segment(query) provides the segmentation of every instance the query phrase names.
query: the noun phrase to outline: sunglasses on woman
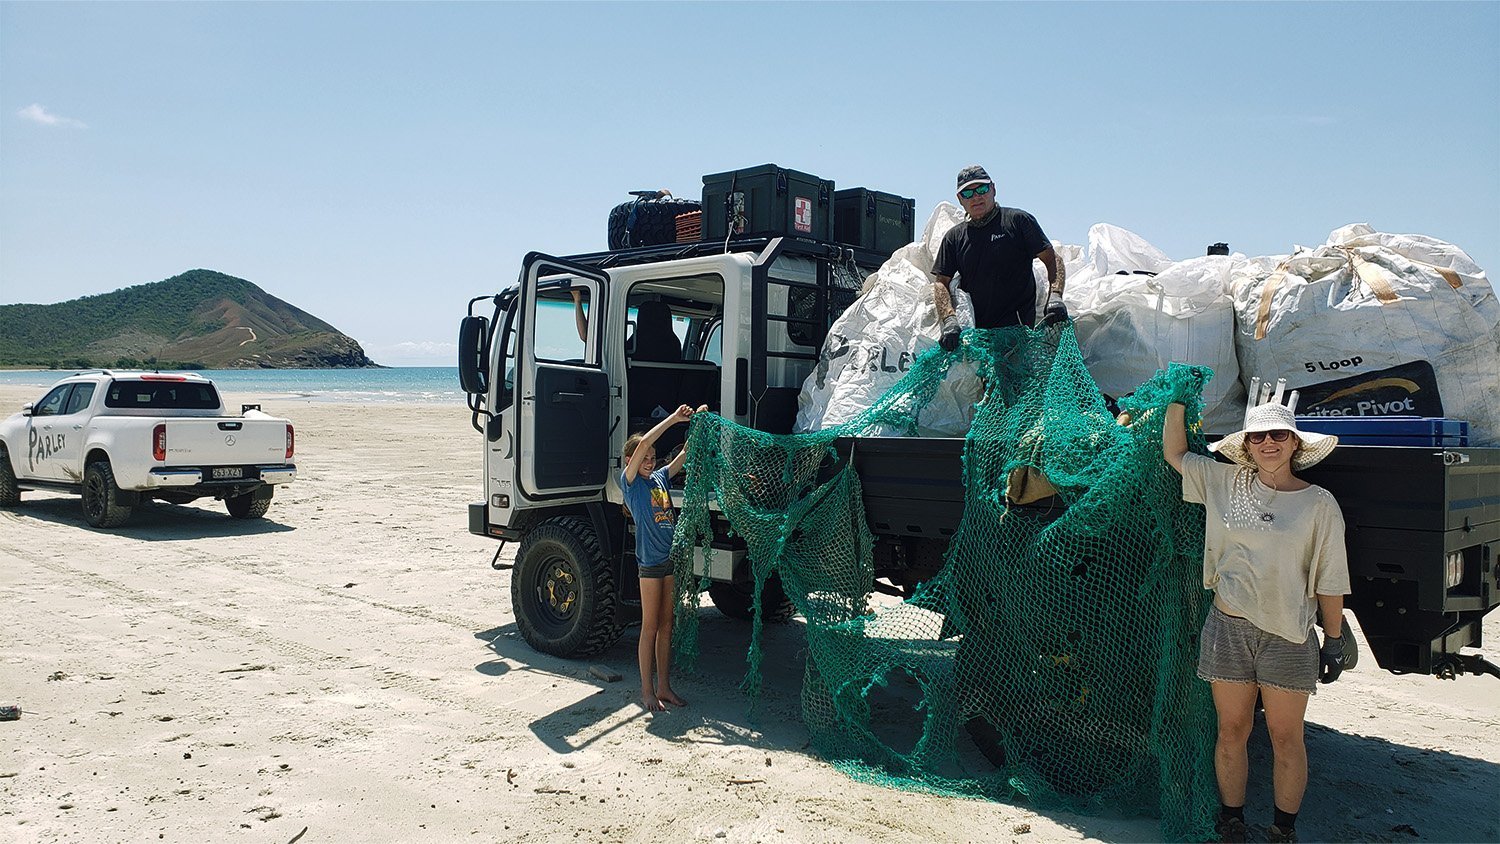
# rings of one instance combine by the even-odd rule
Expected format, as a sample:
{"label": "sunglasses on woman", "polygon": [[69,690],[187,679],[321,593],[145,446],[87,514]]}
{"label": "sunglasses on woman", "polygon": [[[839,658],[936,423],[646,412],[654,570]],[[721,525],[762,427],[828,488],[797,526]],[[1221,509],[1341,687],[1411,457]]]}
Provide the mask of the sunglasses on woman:
{"label": "sunglasses on woman", "polygon": [[1285,442],[1291,437],[1292,431],[1284,429],[1279,430],[1251,432],[1246,434],[1246,440],[1252,444],[1260,444],[1269,436],[1272,441],[1279,443]]}
{"label": "sunglasses on woman", "polygon": [[977,195],[982,196],[988,194],[992,187],[990,184],[982,184],[972,188],[968,188],[960,191],[959,194],[963,199],[970,199]]}

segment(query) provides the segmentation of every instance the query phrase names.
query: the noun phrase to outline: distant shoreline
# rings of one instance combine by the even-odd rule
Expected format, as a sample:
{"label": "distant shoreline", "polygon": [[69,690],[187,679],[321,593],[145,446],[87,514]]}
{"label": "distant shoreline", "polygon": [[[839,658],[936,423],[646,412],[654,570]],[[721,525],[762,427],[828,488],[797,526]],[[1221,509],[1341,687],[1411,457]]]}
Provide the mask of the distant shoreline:
{"label": "distant shoreline", "polygon": [[[194,371],[239,372],[312,371],[353,371],[413,368],[447,368],[447,364],[391,365],[373,364],[369,366],[357,367],[274,367],[177,369],[168,367],[165,371],[182,372]],[[96,367],[81,368],[73,367],[47,368],[31,366],[0,364],[0,371],[9,372],[46,372],[69,373],[102,369],[117,369],[122,372],[151,371],[156,370],[140,368]]]}

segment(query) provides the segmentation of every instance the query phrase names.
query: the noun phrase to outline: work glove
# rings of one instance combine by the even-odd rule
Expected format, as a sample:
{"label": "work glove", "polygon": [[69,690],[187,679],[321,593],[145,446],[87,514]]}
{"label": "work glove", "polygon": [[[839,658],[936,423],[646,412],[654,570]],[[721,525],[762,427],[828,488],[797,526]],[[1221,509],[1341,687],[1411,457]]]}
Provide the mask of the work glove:
{"label": "work glove", "polygon": [[941,332],[940,345],[945,351],[950,352],[956,351],[959,347],[962,328],[958,316],[950,314],[941,321]]}
{"label": "work glove", "polygon": [[1171,362],[1165,373],[1165,379],[1159,371],[1156,379],[1161,379],[1166,389],[1166,401],[1177,402],[1186,405],[1192,400],[1200,398],[1204,388],[1213,377],[1213,371],[1207,367]]}
{"label": "work glove", "polygon": [[1060,297],[1051,297],[1044,309],[1043,324],[1049,327],[1069,320],[1069,314],[1065,304]]}
{"label": "work glove", "polygon": [[1328,684],[1337,680],[1346,666],[1343,637],[1331,637],[1325,635],[1319,654],[1320,662],[1320,672],[1319,681],[1323,684]]}

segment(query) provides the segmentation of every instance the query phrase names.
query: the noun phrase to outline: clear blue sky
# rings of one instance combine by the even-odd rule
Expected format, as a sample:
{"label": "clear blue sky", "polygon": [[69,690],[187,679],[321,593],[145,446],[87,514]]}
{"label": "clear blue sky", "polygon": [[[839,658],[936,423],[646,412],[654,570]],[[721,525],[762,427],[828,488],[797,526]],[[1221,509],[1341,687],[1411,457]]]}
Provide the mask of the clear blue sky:
{"label": "clear blue sky", "polygon": [[916,198],[919,220],[951,193],[957,169],[979,161],[999,180],[1001,201],[1033,211],[1053,239],[1080,244],[1096,221],[1128,227],[1180,260],[1219,239],[1252,256],[1321,243],[1331,229],[1353,221],[1458,243],[1495,277],[1500,274],[1500,3],[1420,4],[769,4],[1,3],[0,8],[0,303],[49,303],[158,280],[201,266],[242,277],[338,326],[383,364],[449,364],[465,300],[511,283],[526,250],[564,254],[604,249],[606,211],[634,188],[663,188],[696,197],[703,174],[769,162]]}

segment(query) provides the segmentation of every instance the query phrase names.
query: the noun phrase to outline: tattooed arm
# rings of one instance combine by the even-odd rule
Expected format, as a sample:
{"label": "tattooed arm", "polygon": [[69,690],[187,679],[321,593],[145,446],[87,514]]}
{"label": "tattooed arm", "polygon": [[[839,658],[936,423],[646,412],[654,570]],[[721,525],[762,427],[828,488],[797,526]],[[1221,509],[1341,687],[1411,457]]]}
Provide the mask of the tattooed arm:
{"label": "tattooed arm", "polygon": [[1063,260],[1050,245],[1035,257],[1042,262],[1047,272],[1050,297],[1060,298],[1064,290],[1066,278],[1066,270]]}

